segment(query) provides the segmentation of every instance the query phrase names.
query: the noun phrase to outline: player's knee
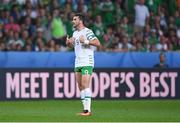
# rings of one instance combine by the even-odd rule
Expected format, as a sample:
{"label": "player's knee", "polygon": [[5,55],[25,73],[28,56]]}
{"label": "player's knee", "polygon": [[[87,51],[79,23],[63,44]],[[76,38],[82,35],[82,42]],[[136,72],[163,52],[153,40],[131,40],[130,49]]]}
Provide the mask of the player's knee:
{"label": "player's knee", "polygon": [[83,88],[82,84],[78,83],[78,86],[80,90],[83,90]]}
{"label": "player's knee", "polygon": [[87,88],[88,88],[87,84],[83,83],[85,84],[82,84],[82,88],[83,90]]}
{"label": "player's knee", "polygon": [[80,84],[79,87],[79,89],[83,90],[84,89],[84,85],[82,84]]}

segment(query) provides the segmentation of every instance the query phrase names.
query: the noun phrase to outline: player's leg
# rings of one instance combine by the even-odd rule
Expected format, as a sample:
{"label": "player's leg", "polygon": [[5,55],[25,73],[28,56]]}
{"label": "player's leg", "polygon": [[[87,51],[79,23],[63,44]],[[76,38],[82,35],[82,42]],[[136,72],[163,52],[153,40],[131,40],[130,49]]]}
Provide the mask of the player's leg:
{"label": "player's leg", "polygon": [[81,103],[82,101],[83,106],[83,110],[85,110],[85,92],[82,87],[82,83],[81,80],[82,82],[81,78],[82,80],[82,75],[80,71],[79,73],[80,69],[81,68],[75,68],[75,75],[76,81],[78,85],[78,87],[80,91]]}
{"label": "player's leg", "polygon": [[82,87],[82,83],[81,85],[82,81],[81,83],[82,75],[80,72],[75,72],[75,78],[78,85],[79,90],[81,91],[83,88]]}
{"label": "player's leg", "polygon": [[85,92],[85,112],[91,112],[91,93],[90,84],[91,80],[90,82],[91,79],[92,71],[93,68],[90,66],[86,66],[88,67],[83,67],[82,72],[82,78],[81,82],[83,82],[81,84],[83,89]]}
{"label": "player's leg", "polygon": [[84,108],[83,112],[79,113],[78,115],[85,116],[90,116],[91,114],[91,91],[89,86],[90,84],[90,75],[82,75],[81,83],[82,81],[81,86],[82,84],[81,98]]}
{"label": "player's leg", "polygon": [[85,109],[86,111],[84,112],[91,112],[91,96],[90,81],[91,75],[82,75],[82,83],[83,81],[82,85],[83,89],[85,92]]}

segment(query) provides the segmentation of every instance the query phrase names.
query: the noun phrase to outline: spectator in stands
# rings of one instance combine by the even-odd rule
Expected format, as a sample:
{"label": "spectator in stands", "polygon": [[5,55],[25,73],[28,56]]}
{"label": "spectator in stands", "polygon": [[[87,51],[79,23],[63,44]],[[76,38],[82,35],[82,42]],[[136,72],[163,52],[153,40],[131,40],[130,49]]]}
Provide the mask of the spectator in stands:
{"label": "spectator in stands", "polygon": [[158,37],[156,30],[157,29],[151,29],[151,34],[149,40],[149,41],[151,45],[155,45],[159,42]]}
{"label": "spectator in stands", "polygon": [[118,23],[124,16],[126,16],[122,8],[123,4],[123,0],[116,0],[114,5],[115,7],[115,13],[114,11],[115,15],[115,18]]}
{"label": "spectator in stands", "polygon": [[9,16],[8,21],[10,21],[6,24],[5,24],[4,28],[6,33],[7,32],[10,30],[13,30],[15,32],[19,32],[20,31],[20,27],[19,24],[18,24],[14,22],[14,18],[11,16]]}
{"label": "spectator in stands", "polygon": [[177,38],[174,48],[174,50],[180,51],[180,27],[178,27],[176,33]]}
{"label": "spectator in stands", "polygon": [[166,11],[164,7],[162,6],[160,6],[158,10],[158,15],[160,18],[160,23],[161,29],[167,29],[167,20],[165,16],[166,15]]}
{"label": "spectator in stands", "polygon": [[77,5],[74,6],[75,11],[77,11],[86,15],[88,8],[86,4],[85,5],[84,0],[78,0]]}
{"label": "spectator in stands", "polygon": [[40,48],[43,52],[42,48],[43,50],[42,46],[46,46],[44,45],[48,42],[47,41],[45,37],[43,28],[37,28],[37,30],[35,38],[33,40],[33,48],[36,48],[36,51],[40,51],[38,50],[40,49],[37,50],[37,46],[38,46],[42,47]]}
{"label": "spectator in stands", "polygon": [[15,41],[14,38],[14,31],[13,30],[9,30],[6,34],[5,42],[8,49],[12,50],[16,50],[12,48],[12,43],[13,45]]}
{"label": "spectator in stands", "polygon": [[163,35],[162,34],[159,38],[160,42],[159,41],[156,45],[156,49],[159,51],[168,51],[168,49],[167,38]]}
{"label": "spectator in stands", "polygon": [[20,13],[20,9],[18,4],[14,4],[12,7],[12,9],[10,13],[10,14],[14,19],[15,22],[18,22],[19,21],[21,16]]}
{"label": "spectator in stands", "polygon": [[34,46],[34,50],[37,51],[47,51],[47,49],[44,42],[43,42],[42,38],[37,38],[36,40],[36,44]]}
{"label": "spectator in stands", "polygon": [[147,8],[155,14],[153,15],[157,15],[158,14],[158,10],[161,5],[162,7],[163,2],[165,2],[165,0],[146,0],[146,5],[149,7]]}
{"label": "spectator in stands", "polygon": [[104,0],[104,1],[100,3],[100,9],[102,13],[101,13],[103,20],[103,21],[107,26],[115,23],[113,22],[115,21],[113,12],[115,8],[114,7],[113,2],[112,4],[112,0]]}
{"label": "spectator in stands", "polygon": [[[30,2],[32,1],[27,0],[25,4],[24,9],[22,12],[23,16],[27,16],[31,18],[32,19],[36,19],[37,15],[37,6],[33,5],[34,4]],[[33,7],[34,6],[36,7]]]}
{"label": "spectator in stands", "polygon": [[93,19],[95,19],[97,15],[101,15],[101,13],[100,6],[97,4],[101,4],[97,1],[99,0],[92,0],[89,10],[90,13]]}
{"label": "spectator in stands", "polygon": [[114,39],[114,35],[113,28],[114,27],[111,26],[107,27],[107,28],[106,32],[103,36],[104,43],[103,50],[110,51],[108,50],[112,51],[112,47],[113,43],[115,40]]}
{"label": "spectator in stands", "polygon": [[4,40],[4,35],[1,29],[0,31],[0,51],[6,51],[6,46]]}
{"label": "spectator in stands", "polygon": [[156,64],[155,63],[154,68],[168,68],[169,67],[167,63],[166,65],[166,58],[164,53],[162,51],[159,55],[159,63]]}
{"label": "spectator in stands", "polygon": [[24,20],[23,24],[20,25],[23,25],[24,23],[24,27],[21,27],[22,30],[27,30],[29,35],[30,36],[34,36],[35,34],[36,27],[34,25],[32,21],[32,18],[28,16],[27,15],[24,19]]}
{"label": "spectator in stands", "polygon": [[53,52],[54,50],[55,52],[55,45],[56,45],[54,40],[49,40],[47,43],[47,51]]}
{"label": "spectator in stands", "polygon": [[122,20],[121,27],[124,28],[125,31],[128,36],[131,36],[133,32],[132,26],[129,24],[129,20],[128,17],[124,16],[124,18]]}
{"label": "spectator in stands", "polygon": [[104,44],[103,35],[104,35],[105,25],[103,24],[101,15],[97,15],[95,19],[95,22],[92,29],[93,29],[93,31],[100,41],[101,44]]}
{"label": "spectator in stands", "polygon": [[16,45],[16,50],[17,50],[21,51],[24,45],[24,43],[20,37],[20,33],[18,32],[14,32],[14,41],[16,42],[14,42]]}
{"label": "spectator in stands", "polygon": [[[67,51],[67,47],[65,45],[63,37],[67,34],[71,36],[73,31],[71,20],[74,12],[81,11],[86,15],[86,19],[85,24],[91,28],[95,33],[100,40],[104,48],[103,51],[120,51],[118,52],[127,51],[144,51],[148,52],[161,51],[180,51],[180,17],[179,12],[180,0],[78,0],[11,0],[3,0],[0,6],[0,30],[3,35],[4,36],[0,38],[2,47],[1,49],[10,51],[15,50],[21,51],[22,46],[24,46],[24,52],[26,46],[26,50],[39,51],[47,51],[46,47],[49,43],[45,42],[42,43],[37,37],[36,33],[39,28],[42,28],[45,40],[47,41],[54,40],[56,45],[51,45],[57,49],[52,51]],[[129,49],[122,40],[124,36],[128,36],[128,44],[132,45],[132,48]],[[23,43],[14,44],[13,42],[20,39]],[[40,42],[37,44],[33,43],[34,39],[36,39]],[[11,41],[10,36],[12,33],[13,29],[14,36]],[[10,39],[13,46],[8,45]],[[132,26],[133,24],[135,28],[133,30]],[[124,44],[124,50],[121,49]],[[18,37],[15,40],[15,35]],[[111,30],[110,27],[114,27]],[[36,47],[41,47],[39,49]]]}
{"label": "spectator in stands", "polygon": [[0,41],[0,51],[6,51],[6,48],[5,43]]}
{"label": "spectator in stands", "polygon": [[26,44],[23,51],[31,52],[32,51],[32,47],[31,44]]}
{"label": "spectator in stands", "polygon": [[54,10],[53,11],[53,16],[51,24],[51,30],[52,38],[55,42],[56,43],[62,45],[66,46],[65,45],[64,41],[65,31],[64,27],[63,22],[59,15],[59,11],[60,10],[56,9]]}
{"label": "spectator in stands", "polygon": [[135,32],[139,32],[142,33],[146,24],[149,23],[149,18],[150,16],[149,11],[147,7],[144,3],[145,3],[145,0],[138,0],[138,2],[135,6],[135,26],[134,30]]}

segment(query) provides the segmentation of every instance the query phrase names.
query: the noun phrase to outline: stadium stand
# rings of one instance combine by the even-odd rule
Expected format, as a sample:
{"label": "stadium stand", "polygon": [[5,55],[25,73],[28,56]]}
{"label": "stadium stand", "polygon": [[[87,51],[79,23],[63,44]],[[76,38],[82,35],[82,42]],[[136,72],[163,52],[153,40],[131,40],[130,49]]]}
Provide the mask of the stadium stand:
{"label": "stadium stand", "polygon": [[[179,0],[89,0],[21,0],[2,0],[0,7],[0,51],[44,51],[69,51],[73,50],[65,47],[64,38],[68,35],[72,35],[73,26],[72,28],[71,18],[75,12],[82,12],[86,17],[86,25],[93,30],[100,40],[103,46],[101,49],[96,49],[99,51],[128,52],[135,51],[145,52],[168,51],[180,51],[180,4]],[[143,15],[139,16],[136,12],[137,6],[147,8],[148,15]],[[137,25],[138,17],[141,19],[144,18],[144,26]]]}

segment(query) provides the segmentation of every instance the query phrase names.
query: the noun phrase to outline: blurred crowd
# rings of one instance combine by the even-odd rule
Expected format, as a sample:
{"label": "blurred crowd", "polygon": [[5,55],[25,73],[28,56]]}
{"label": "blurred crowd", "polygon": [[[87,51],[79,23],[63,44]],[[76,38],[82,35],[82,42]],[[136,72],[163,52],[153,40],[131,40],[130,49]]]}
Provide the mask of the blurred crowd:
{"label": "blurred crowd", "polygon": [[86,18],[85,23],[88,28],[92,29],[102,44],[102,47],[95,50],[102,51],[125,52],[138,51],[145,52],[168,51],[180,51],[180,0],[0,0],[0,51],[72,51],[65,45],[66,35],[72,36],[73,28],[71,21],[74,13],[83,13]]}

